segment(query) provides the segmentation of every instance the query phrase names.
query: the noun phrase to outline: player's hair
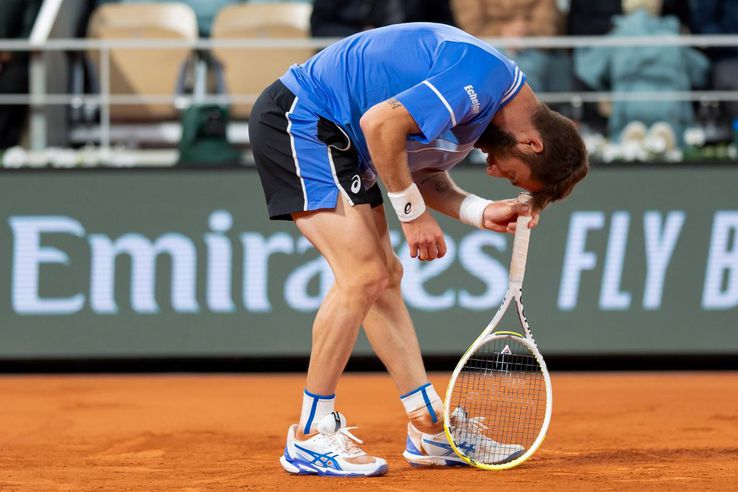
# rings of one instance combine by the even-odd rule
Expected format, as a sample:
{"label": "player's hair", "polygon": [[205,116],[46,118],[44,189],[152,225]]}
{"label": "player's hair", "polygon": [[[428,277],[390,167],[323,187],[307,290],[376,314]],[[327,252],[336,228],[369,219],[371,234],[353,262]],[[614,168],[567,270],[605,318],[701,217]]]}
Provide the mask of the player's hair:
{"label": "player's hair", "polygon": [[533,112],[531,119],[543,142],[543,151],[539,153],[526,152],[517,148],[517,140],[513,134],[490,123],[478,140],[476,145],[482,148],[487,147],[490,152],[517,158],[528,165],[531,170],[531,177],[544,186],[540,191],[533,193],[533,206],[540,211],[552,202],[563,198],[570,194],[575,184],[585,177],[588,172],[587,152],[583,141],[573,122],[560,114],[551,110],[541,102]]}
{"label": "player's hair", "polygon": [[586,147],[575,125],[571,120],[556,112],[541,103],[534,113],[532,119],[534,124],[540,135],[543,142],[543,152],[534,155],[519,153],[516,148],[511,149],[518,157],[529,165],[531,170],[531,177],[543,184],[543,189],[533,194],[533,206],[537,209],[541,210],[551,203],[569,195],[576,184],[587,175],[589,168]]}

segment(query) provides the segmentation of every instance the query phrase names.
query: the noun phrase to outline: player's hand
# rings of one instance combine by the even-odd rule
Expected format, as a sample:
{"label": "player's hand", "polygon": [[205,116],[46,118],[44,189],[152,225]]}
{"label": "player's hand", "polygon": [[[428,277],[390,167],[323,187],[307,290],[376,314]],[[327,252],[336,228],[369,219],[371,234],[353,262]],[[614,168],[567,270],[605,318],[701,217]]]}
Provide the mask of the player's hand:
{"label": "player's hand", "polygon": [[515,199],[509,199],[496,201],[487,206],[484,212],[483,228],[497,232],[515,233],[517,219],[519,215],[530,215],[531,219],[529,223],[529,228],[535,227],[538,223],[539,219],[539,215],[538,211],[533,211],[529,204],[521,204]]}
{"label": "player's hand", "polygon": [[408,242],[411,257],[416,258],[422,261],[430,261],[444,256],[447,252],[447,248],[444,235],[439,225],[433,216],[427,211],[418,218],[410,222],[401,222],[404,234]]}

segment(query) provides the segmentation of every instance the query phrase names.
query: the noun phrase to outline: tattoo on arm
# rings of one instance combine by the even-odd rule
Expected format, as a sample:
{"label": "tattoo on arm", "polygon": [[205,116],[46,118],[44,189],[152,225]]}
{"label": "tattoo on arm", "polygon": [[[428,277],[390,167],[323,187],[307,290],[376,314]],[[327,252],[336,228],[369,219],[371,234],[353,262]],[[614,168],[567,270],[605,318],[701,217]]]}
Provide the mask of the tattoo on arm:
{"label": "tattoo on arm", "polygon": [[428,183],[429,187],[432,186],[434,191],[439,194],[443,194],[449,191],[452,187],[446,178],[445,173],[433,173],[426,176],[421,179],[417,184],[424,185]]}
{"label": "tattoo on arm", "polygon": [[435,191],[440,194],[443,194],[449,191],[451,188],[450,184],[447,181],[443,180],[437,180],[435,184]]}
{"label": "tattoo on arm", "polygon": [[386,101],[392,107],[392,109],[396,109],[402,106],[402,105],[396,98],[392,98]]}

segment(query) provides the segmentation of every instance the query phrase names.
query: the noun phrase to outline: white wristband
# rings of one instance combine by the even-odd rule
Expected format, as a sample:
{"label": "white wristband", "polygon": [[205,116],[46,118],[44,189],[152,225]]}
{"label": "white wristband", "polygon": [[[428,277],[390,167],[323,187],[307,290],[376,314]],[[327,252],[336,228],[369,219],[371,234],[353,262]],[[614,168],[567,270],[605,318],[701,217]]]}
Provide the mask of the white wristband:
{"label": "white wristband", "polygon": [[461,222],[481,229],[483,226],[484,211],[489,204],[494,203],[490,200],[484,199],[478,196],[470,194],[462,201],[459,211],[459,218]]}
{"label": "white wristband", "polygon": [[425,212],[426,208],[423,198],[416,184],[414,183],[404,190],[399,192],[388,192],[388,196],[398,217],[401,222],[409,222],[419,217]]}

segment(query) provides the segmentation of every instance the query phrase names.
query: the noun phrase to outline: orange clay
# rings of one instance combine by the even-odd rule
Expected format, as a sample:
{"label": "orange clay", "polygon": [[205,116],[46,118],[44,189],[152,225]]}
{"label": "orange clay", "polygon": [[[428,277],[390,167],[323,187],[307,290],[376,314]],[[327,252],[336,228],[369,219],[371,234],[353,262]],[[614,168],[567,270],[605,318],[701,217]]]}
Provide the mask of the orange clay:
{"label": "orange clay", "polygon": [[[738,490],[738,373],[633,373],[587,374],[553,373],[554,412],[549,434],[538,453],[520,467],[504,472],[485,472],[469,468],[419,469],[409,467],[400,456],[405,446],[406,417],[391,380],[384,374],[346,374],[337,391],[337,408],[346,414],[367,451],[388,459],[389,473],[381,478],[347,479],[290,476],[278,466],[287,427],[298,418],[304,375],[48,376],[0,377],[0,490],[138,490],[142,491],[197,490],[366,490],[370,491],[523,490],[569,491],[574,490]],[[442,396],[449,375],[433,373],[432,380]]]}

